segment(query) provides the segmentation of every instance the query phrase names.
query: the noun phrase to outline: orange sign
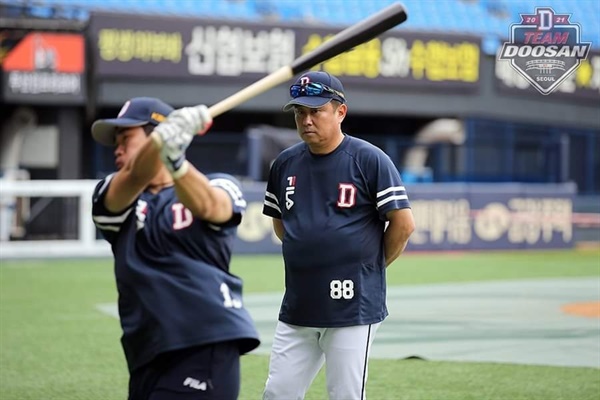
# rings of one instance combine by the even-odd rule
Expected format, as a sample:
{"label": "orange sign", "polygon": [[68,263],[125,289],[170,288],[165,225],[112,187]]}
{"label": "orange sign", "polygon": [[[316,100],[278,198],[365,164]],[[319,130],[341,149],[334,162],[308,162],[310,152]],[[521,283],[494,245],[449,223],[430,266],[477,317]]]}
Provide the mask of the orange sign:
{"label": "orange sign", "polygon": [[11,50],[2,63],[2,67],[4,71],[52,71],[60,73],[83,73],[85,64],[84,53],[84,39],[82,35],[72,34],[31,32]]}

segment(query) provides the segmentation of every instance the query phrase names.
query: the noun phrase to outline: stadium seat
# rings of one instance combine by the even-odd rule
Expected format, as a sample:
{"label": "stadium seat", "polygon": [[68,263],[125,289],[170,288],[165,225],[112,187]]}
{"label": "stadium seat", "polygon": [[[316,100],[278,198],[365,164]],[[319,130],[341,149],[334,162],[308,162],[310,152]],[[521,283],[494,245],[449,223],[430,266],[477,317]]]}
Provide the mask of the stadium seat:
{"label": "stadium seat", "polygon": [[[346,26],[356,22],[391,4],[395,0],[308,0],[304,2],[269,0],[36,0],[37,7],[32,7],[31,14],[39,18],[54,18],[56,7],[62,6],[63,15],[72,15],[78,18],[86,18],[89,12],[96,10],[189,16],[244,20],[277,19],[290,22],[320,23],[333,26]],[[482,35],[486,43],[495,43],[508,37],[511,23],[519,23],[519,13],[533,13],[537,3],[528,4],[510,0],[402,0],[409,10],[409,21],[396,29],[460,32]],[[591,42],[596,49],[600,44],[600,33],[597,20],[600,13],[600,2],[591,0],[574,1],[566,0],[546,0],[543,5],[553,7],[555,11],[573,14],[572,21],[581,24],[581,40]],[[31,7],[32,1],[18,0],[14,3]],[[70,14],[63,10],[69,7],[75,9]]]}

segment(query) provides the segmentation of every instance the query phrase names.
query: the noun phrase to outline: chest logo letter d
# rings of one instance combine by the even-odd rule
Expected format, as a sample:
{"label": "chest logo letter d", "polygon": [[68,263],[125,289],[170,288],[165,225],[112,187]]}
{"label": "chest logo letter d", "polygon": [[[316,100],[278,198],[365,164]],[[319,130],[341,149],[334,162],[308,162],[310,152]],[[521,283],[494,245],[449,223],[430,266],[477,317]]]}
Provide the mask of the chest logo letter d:
{"label": "chest logo letter d", "polygon": [[357,189],[353,184],[349,183],[339,183],[338,187],[339,195],[338,199],[337,206],[341,208],[349,208],[354,206],[356,202],[356,197]]}
{"label": "chest logo letter d", "polygon": [[190,210],[185,207],[182,203],[176,203],[172,205],[173,219],[173,229],[178,230],[183,229],[188,227],[192,224],[193,220],[193,216]]}

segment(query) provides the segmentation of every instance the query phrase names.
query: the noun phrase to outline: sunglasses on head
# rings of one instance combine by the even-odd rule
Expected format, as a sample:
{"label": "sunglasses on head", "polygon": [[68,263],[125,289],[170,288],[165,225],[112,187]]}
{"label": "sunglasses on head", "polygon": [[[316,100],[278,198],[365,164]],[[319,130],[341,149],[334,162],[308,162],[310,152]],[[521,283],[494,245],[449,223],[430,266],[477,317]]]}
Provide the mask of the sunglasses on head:
{"label": "sunglasses on head", "polygon": [[321,83],[315,82],[310,82],[303,85],[299,84],[295,84],[290,87],[290,94],[292,98],[296,98],[302,96],[322,96],[323,92],[327,92],[337,96],[344,102],[345,102],[344,94]]}

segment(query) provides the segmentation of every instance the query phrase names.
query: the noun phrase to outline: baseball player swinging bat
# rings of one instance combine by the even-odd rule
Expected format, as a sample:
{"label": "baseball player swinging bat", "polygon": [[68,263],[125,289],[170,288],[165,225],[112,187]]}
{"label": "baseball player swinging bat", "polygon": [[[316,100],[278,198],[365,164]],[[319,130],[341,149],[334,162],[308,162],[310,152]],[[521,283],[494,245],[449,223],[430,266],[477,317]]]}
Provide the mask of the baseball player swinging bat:
{"label": "baseball player swinging bat", "polygon": [[407,15],[405,7],[400,3],[395,3],[364,20],[353,25],[340,32],[317,48],[293,61],[291,65],[284,66],[256,82],[210,107],[208,111],[213,118],[226,112],[246,101],[269,90],[274,87],[287,81],[297,74],[370,40],[384,32],[406,21]]}

